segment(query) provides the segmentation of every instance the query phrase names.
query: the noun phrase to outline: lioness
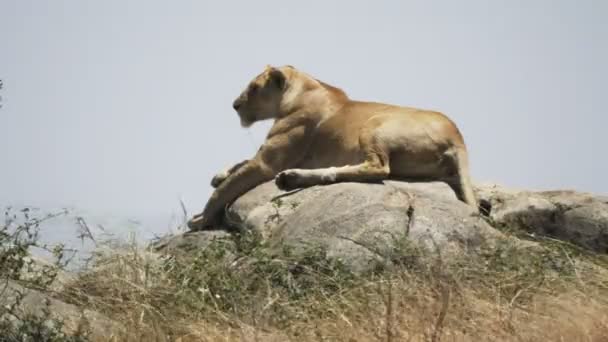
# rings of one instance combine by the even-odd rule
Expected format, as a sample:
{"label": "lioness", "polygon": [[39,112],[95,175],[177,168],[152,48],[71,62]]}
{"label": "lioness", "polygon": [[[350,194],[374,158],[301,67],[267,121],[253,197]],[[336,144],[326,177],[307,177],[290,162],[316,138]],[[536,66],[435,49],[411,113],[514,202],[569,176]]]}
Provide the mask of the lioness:
{"label": "lioness", "polygon": [[381,181],[390,177],[425,180],[441,180],[450,185],[461,201],[478,208],[469,177],[467,152],[463,138],[455,125],[449,118],[438,112],[379,103],[353,101],[341,90],[318,80],[291,66],[274,67],[268,66],[263,72],[253,79],[233,103],[243,127],[248,127],[258,120],[275,119],[264,143],[253,158],[239,163],[214,177],[211,183],[215,190],[201,214],[195,215],[187,224],[192,231],[208,228],[219,222],[224,208],[240,196],[261,183],[274,179],[280,189],[287,190],[337,182],[360,182]]}

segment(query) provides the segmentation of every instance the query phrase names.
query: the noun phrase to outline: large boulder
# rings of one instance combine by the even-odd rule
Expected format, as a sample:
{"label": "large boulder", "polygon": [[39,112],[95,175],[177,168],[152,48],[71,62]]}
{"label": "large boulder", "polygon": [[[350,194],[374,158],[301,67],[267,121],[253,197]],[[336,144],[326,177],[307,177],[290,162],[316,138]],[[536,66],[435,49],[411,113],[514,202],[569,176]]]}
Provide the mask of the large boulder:
{"label": "large boulder", "polygon": [[478,185],[477,190],[478,197],[487,204],[487,214],[496,226],[526,231],[530,234],[540,236],[546,236],[569,242],[589,250],[602,253],[608,253],[608,197],[573,191],[530,191],[510,189],[497,185]]}
{"label": "large boulder", "polygon": [[[322,247],[329,257],[340,259],[355,271],[365,270],[379,261],[386,261],[394,251],[394,247],[405,239],[409,245],[434,252],[439,251],[443,254],[473,252],[479,247],[504,235],[486,223],[475,209],[457,200],[452,189],[442,182],[418,183],[409,183],[397,181],[386,181],[382,183],[342,183],[314,187],[288,192],[281,191],[271,182],[260,185],[239,198],[227,209],[224,229],[242,231],[255,231],[272,247],[291,246],[296,251],[314,247]],[[211,239],[224,238],[220,232],[205,232],[189,233],[163,241],[160,246],[173,247],[180,245],[205,247]]]}

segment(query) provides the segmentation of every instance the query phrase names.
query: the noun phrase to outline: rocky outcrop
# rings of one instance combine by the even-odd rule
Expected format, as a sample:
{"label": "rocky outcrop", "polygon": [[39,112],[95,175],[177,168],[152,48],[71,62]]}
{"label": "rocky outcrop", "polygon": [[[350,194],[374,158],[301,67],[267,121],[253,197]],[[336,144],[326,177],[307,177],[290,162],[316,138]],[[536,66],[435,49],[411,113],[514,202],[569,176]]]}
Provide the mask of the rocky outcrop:
{"label": "rocky outcrop", "polygon": [[574,191],[553,191],[535,192],[514,190],[495,185],[480,185],[475,189],[482,208],[481,213],[457,200],[452,190],[443,182],[413,183],[386,180],[384,183],[341,183],[286,192],[281,191],[271,182],[260,185],[239,198],[227,209],[224,226],[218,230],[189,233],[166,238],[155,245],[158,251],[174,252],[204,248],[215,239],[231,240],[229,231],[255,231],[270,245],[278,247],[289,245],[297,250],[313,246],[322,246],[330,257],[340,258],[355,271],[366,270],[374,261],[386,259],[398,239],[404,239],[411,245],[429,250],[439,251],[443,254],[475,252],[478,247],[501,238],[510,239],[523,246],[531,244],[504,232],[515,231],[562,240],[596,252],[608,253],[608,198]]}
{"label": "rocky outcrop", "polygon": [[509,189],[498,185],[486,185],[477,187],[478,197],[488,205],[488,215],[495,226],[511,229],[522,230],[537,236],[545,236],[569,242],[592,251],[602,253],[608,253],[608,197],[573,191],[543,191],[535,192]]}
{"label": "rocky outcrop", "polygon": [[[286,192],[281,191],[271,182],[260,185],[236,200],[227,210],[224,228],[228,230],[255,231],[272,247],[292,246],[296,251],[312,247],[323,247],[329,257],[340,259],[355,271],[366,270],[377,261],[382,261],[390,257],[394,247],[405,239],[409,245],[445,254],[473,251],[481,245],[504,235],[492,227],[471,207],[457,200],[452,190],[442,182],[424,183],[410,183],[395,181],[387,181],[379,184],[363,183],[341,183]],[[156,249],[169,251],[178,249],[204,247],[213,239],[224,238],[225,232],[205,231],[176,236],[157,243]]]}

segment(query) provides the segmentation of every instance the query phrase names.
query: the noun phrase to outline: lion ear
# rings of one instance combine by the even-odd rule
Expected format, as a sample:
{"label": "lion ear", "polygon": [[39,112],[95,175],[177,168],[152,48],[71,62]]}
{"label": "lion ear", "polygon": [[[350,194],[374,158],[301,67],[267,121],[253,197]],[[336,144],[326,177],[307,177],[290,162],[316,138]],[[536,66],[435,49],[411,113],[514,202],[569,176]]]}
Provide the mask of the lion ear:
{"label": "lion ear", "polygon": [[269,72],[269,80],[278,88],[282,90],[285,88],[286,80],[286,78],[284,74],[279,69],[271,67],[270,71]]}

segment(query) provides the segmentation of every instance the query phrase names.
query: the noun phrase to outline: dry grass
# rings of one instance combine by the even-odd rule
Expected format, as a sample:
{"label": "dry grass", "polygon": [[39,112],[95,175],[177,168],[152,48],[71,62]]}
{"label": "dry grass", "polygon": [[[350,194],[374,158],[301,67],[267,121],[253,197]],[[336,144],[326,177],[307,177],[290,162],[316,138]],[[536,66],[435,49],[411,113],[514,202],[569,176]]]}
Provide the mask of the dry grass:
{"label": "dry grass", "polygon": [[93,265],[65,287],[61,295],[65,300],[103,313],[121,323],[125,329],[114,332],[113,341],[516,341],[608,341],[608,270],[602,257],[587,254],[560,243],[545,241],[538,247],[520,248],[509,241],[487,248],[472,257],[447,260],[401,245],[394,253],[408,256],[405,263],[384,265],[383,270],[363,275],[353,275],[337,261],[327,259],[321,250],[314,250],[303,256],[284,251],[278,254],[269,252],[264,246],[249,243],[228,254],[225,245],[217,243],[193,257],[160,259],[133,245],[99,255]]}

